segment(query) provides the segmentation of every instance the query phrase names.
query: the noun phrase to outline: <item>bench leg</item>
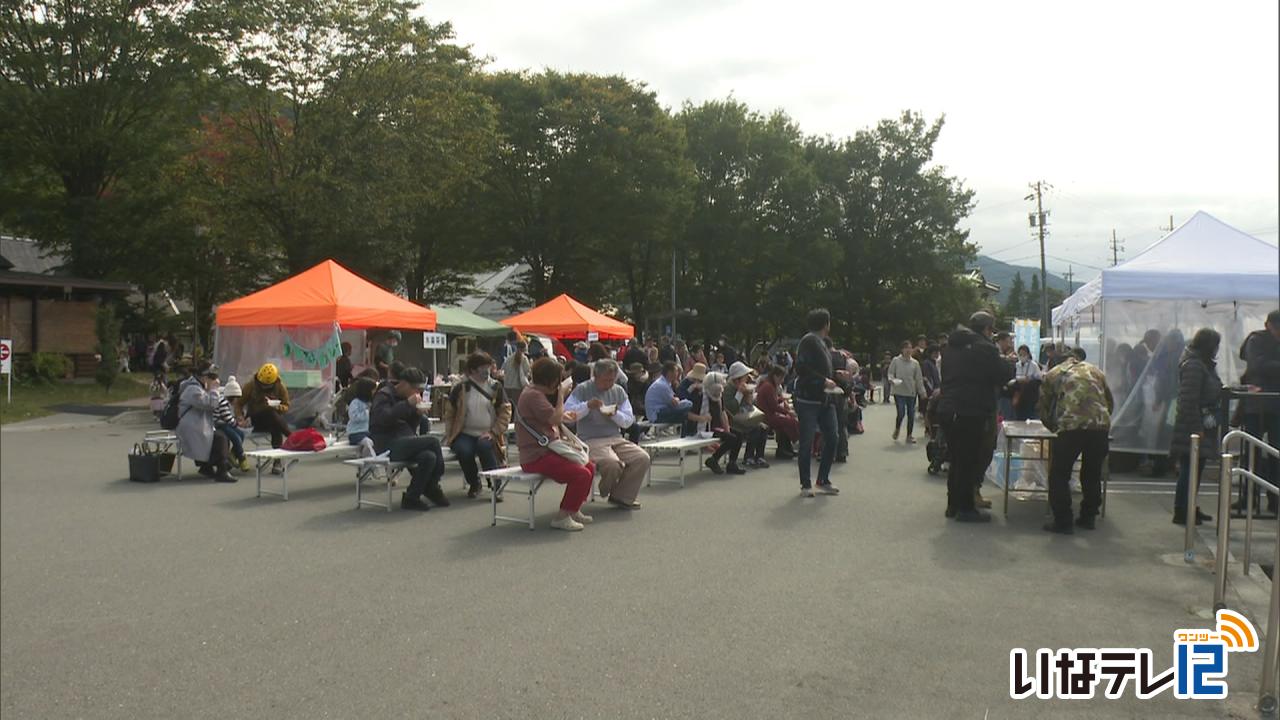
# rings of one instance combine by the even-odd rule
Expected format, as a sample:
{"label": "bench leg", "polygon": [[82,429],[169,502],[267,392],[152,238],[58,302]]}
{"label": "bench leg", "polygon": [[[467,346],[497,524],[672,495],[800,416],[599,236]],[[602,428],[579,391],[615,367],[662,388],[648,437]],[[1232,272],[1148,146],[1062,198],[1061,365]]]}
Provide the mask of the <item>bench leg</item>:
{"label": "bench leg", "polygon": [[392,494],[393,481],[396,476],[388,474],[388,475],[385,479],[385,484],[387,496],[386,505],[386,512],[390,513],[392,509],[392,500],[393,492]]}
{"label": "bench leg", "polygon": [[262,494],[262,472],[263,464],[259,461],[255,461],[256,473],[256,485],[257,489],[256,493],[256,497],[261,498]]}
{"label": "bench leg", "polygon": [[531,531],[535,529],[535,523],[534,519],[535,513],[535,497],[537,488],[536,485],[531,485],[529,489],[528,502],[529,505],[528,510],[529,528]]}
{"label": "bench leg", "polygon": [[679,460],[678,462],[679,466],[679,471],[680,487],[685,489],[685,463],[686,453],[682,450],[678,450]]}
{"label": "bench leg", "polygon": [[362,485],[365,478],[363,468],[357,468],[355,479],[356,487],[356,499],[357,497],[356,509],[360,510],[362,506]]}

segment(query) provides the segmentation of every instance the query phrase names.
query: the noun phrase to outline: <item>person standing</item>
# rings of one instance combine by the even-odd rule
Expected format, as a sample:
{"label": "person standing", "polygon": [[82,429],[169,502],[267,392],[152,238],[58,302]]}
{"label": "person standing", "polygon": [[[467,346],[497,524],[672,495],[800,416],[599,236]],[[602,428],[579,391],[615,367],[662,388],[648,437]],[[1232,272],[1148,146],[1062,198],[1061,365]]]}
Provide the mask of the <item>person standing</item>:
{"label": "person standing", "polygon": [[[1093,530],[1101,502],[1101,481],[1104,461],[1109,451],[1109,435],[1114,399],[1105,376],[1099,368],[1086,362],[1082,350],[1069,356],[1044,377],[1039,403],[1045,426],[1056,433],[1048,480],[1049,502],[1054,518],[1043,527],[1045,531],[1071,535],[1076,527]],[[1074,465],[1078,457],[1081,461],[1081,476],[1082,498],[1079,516],[1072,521],[1072,501],[1069,483]]]}
{"label": "person standing", "polygon": [[[796,351],[797,382],[794,397],[799,427],[798,470],[802,497],[814,497],[814,489],[811,485],[812,448],[815,435],[820,429],[824,438],[836,438],[837,424],[834,410],[827,391],[836,389],[830,355],[824,341],[830,331],[830,313],[825,309],[814,309],[809,312],[806,321],[808,332],[801,338]],[[830,472],[837,447],[836,443],[827,441],[822,444],[817,480],[817,491],[835,496],[840,491],[830,482]]]}
{"label": "person standing", "polygon": [[[1216,359],[1221,339],[1217,332],[1209,328],[1200,328],[1183,352],[1178,367],[1178,389],[1176,401],[1174,427],[1170,444],[1170,456],[1177,459],[1180,467],[1175,496],[1173,524],[1185,525],[1187,520],[1190,467],[1190,435],[1198,433],[1201,437],[1197,471],[1202,472],[1206,460],[1216,453],[1219,433],[1217,417],[1223,384],[1216,370]],[[1195,520],[1196,525],[1213,519],[1197,509]],[[1044,386],[1050,381],[1047,374]]]}
{"label": "person standing", "polygon": [[[1241,345],[1240,356],[1246,367],[1242,381],[1252,391],[1280,393],[1280,310],[1273,310],[1267,316],[1264,329],[1252,332]],[[1280,400],[1274,399],[1248,398],[1243,401],[1243,418],[1245,430],[1255,437],[1264,439],[1273,447],[1280,447]],[[1260,454],[1259,475],[1274,484],[1280,481],[1280,460]],[[1266,493],[1269,511],[1274,514],[1279,500],[1275,494]],[[1242,513],[1248,510],[1243,487],[1236,511]],[[1259,508],[1258,500],[1255,496],[1255,508]],[[1261,489],[1255,485],[1255,493]]]}
{"label": "person standing", "polygon": [[557,515],[550,524],[552,528],[580,532],[593,518],[582,513],[580,509],[590,496],[596,466],[590,461],[580,464],[549,449],[549,442],[560,439],[562,423],[574,422],[578,419],[574,413],[565,410],[564,403],[565,394],[561,386],[561,368],[557,362],[549,358],[541,358],[533,363],[531,374],[532,384],[523,389],[516,406],[516,434],[521,466],[525,472],[538,474],[566,486]]}
{"label": "person standing", "polygon": [[565,410],[577,416],[577,434],[590,448],[590,459],[595,463],[599,475],[598,492],[610,503],[626,509],[639,509],[638,494],[650,468],[650,457],[646,451],[622,437],[620,432],[630,427],[635,421],[634,412],[625,390],[617,381],[619,370],[617,363],[609,358],[598,361],[591,366],[591,379],[577,384],[565,401]]}
{"label": "person standing", "polygon": [[509,354],[502,366],[503,387],[509,402],[514,406],[523,390],[531,383],[531,362],[527,354],[527,344],[523,341],[516,341],[514,351]]}
{"label": "person standing", "polygon": [[345,341],[340,344],[341,350],[341,356],[336,360],[335,367],[335,377],[338,391],[346,388],[351,384],[353,377],[353,365],[351,357],[352,347],[351,343]]}
{"label": "person standing", "polygon": [[886,350],[878,366],[879,380],[881,384],[882,396],[882,404],[890,404],[892,394],[891,392],[892,386],[888,373],[890,365],[894,357],[890,351]]}
{"label": "person standing", "polygon": [[918,398],[924,391],[924,381],[920,364],[914,357],[915,348],[910,341],[903,341],[900,354],[894,357],[889,366],[888,373],[897,412],[892,439],[897,442],[905,416],[907,424],[907,433],[906,442],[914,445],[916,441],[913,436],[915,411]]}
{"label": "person standing", "polygon": [[1018,347],[1015,368],[1013,407],[1013,413],[1016,420],[1023,421],[1038,417],[1037,411],[1039,388],[1042,382],[1042,373],[1038,364],[1033,360],[1029,347],[1025,344]]}
{"label": "person standing", "polygon": [[390,330],[376,346],[373,353],[375,366],[384,379],[390,379],[390,368],[395,363],[394,352],[401,339],[401,333],[397,330]]}
{"label": "person standing", "polygon": [[983,310],[970,316],[967,326],[960,326],[950,336],[943,357],[944,367],[938,411],[938,417],[947,435],[951,458],[948,474],[948,496],[946,516],[961,522],[990,522],[990,515],[976,508],[977,489],[994,452],[987,438],[994,422],[997,391],[1013,377],[1013,366],[1002,358],[992,341],[994,317]]}

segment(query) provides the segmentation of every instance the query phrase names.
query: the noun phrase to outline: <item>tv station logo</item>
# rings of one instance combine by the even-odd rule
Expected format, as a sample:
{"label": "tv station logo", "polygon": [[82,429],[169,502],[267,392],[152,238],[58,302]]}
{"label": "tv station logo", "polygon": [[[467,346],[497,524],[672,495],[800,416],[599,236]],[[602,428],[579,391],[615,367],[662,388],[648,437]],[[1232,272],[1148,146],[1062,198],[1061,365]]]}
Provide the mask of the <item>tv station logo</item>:
{"label": "tv station logo", "polygon": [[1017,699],[1092,699],[1099,695],[1108,699],[1119,699],[1131,688],[1136,698],[1147,699],[1173,688],[1174,696],[1180,699],[1225,699],[1229,693],[1226,681],[1230,653],[1258,651],[1258,634],[1249,620],[1235,611],[1217,610],[1215,629],[1180,629],[1173,634],[1173,666],[1159,672],[1149,648],[1111,648],[1037,649],[1033,655],[1021,647],[1010,651],[1010,697]]}

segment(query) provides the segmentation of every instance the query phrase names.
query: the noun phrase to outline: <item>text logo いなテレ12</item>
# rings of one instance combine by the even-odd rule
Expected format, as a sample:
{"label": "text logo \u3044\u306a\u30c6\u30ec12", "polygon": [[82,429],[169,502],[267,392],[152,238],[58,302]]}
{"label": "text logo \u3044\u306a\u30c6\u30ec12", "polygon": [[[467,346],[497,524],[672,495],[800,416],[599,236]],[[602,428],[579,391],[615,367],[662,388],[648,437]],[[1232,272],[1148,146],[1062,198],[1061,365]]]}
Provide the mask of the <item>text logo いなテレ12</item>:
{"label": "text logo \u3044\u306a\u30c6\u30ec12", "polygon": [[1255,652],[1259,645],[1258,634],[1249,620],[1238,613],[1226,609],[1217,611],[1215,629],[1181,629],[1173,634],[1173,666],[1160,672],[1154,663],[1152,650],[1145,648],[1104,648],[1038,649],[1032,654],[1021,647],[1010,651],[1010,697],[1017,699],[1035,697],[1041,699],[1092,699],[1099,694],[1108,699],[1121,698],[1131,685],[1133,695],[1145,700],[1173,688],[1174,696],[1181,699],[1224,699],[1228,695],[1227,677],[1231,653]]}

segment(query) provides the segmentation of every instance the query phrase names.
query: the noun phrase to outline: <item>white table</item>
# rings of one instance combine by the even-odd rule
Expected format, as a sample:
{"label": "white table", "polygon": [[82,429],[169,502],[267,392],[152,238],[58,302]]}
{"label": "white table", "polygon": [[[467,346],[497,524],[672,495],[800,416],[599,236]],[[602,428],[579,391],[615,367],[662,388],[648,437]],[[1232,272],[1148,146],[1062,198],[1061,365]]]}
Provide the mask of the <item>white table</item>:
{"label": "white table", "polygon": [[[1006,517],[1008,513],[1010,488],[1012,484],[1010,477],[1013,440],[1040,440],[1040,456],[1035,458],[1029,458],[1019,455],[1018,460],[1038,460],[1050,465],[1052,457],[1051,443],[1058,436],[1037,420],[1030,421],[1006,421],[1002,423],[1001,430],[1005,438],[1003,504],[1003,513]],[[1105,519],[1107,491],[1109,476],[1108,463],[1104,461],[1103,465],[1100,514]],[[1048,490],[1031,489],[1024,489],[1017,492],[1048,494]],[[1049,473],[1045,472],[1048,480]]]}
{"label": "white table", "polygon": [[[707,438],[694,436],[690,437],[662,439],[645,442],[639,446],[649,452],[651,460],[647,481],[647,486],[651,486],[655,481],[652,476],[652,467],[657,466],[679,468],[679,480],[660,479],[655,482],[665,482],[678,483],[681,488],[685,487],[685,456],[696,450],[700,469],[702,462],[702,455],[707,447],[717,444],[721,441],[715,437]],[[674,463],[660,463],[655,459],[655,454],[662,451],[675,451],[678,460]]]}

